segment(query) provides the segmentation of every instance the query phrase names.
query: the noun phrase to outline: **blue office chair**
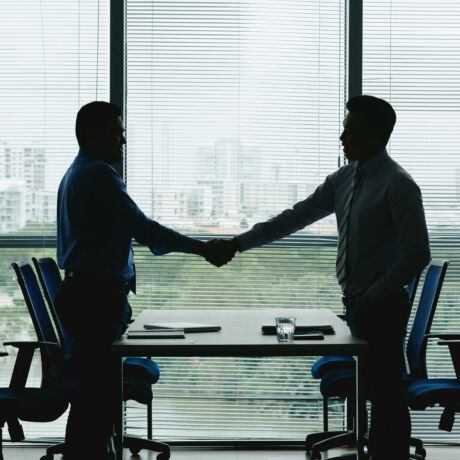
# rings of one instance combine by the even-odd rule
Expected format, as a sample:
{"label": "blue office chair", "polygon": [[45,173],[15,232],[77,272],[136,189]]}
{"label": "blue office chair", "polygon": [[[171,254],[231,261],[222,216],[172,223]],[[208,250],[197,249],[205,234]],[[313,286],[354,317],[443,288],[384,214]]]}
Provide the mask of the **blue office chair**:
{"label": "blue office chair", "polygon": [[[59,337],[60,342],[63,347],[65,356],[69,357],[72,349],[72,342],[70,337],[61,322],[54,306],[55,299],[62,281],[61,273],[54,259],[49,257],[38,259],[32,256],[32,260],[35,268],[50,312],[54,321]],[[125,359],[123,363],[124,374],[128,376],[137,376],[145,379],[153,384],[159,380],[160,374],[159,366],[155,362],[148,358],[131,357]],[[152,439],[152,423],[151,419],[152,413],[152,404],[150,399],[147,404],[148,426],[148,439]]]}
{"label": "blue office chair", "polygon": [[[311,374],[314,379],[320,379],[329,372],[334,371],[352,370],[354,373],[356,368],[356,360],[351,356],[324,356],[316,360],[311,369]],[[309,452],[313,445],[318,442],[343,434],[343,431],[329,431],[328,426],[328,406],[329,398],[323,396],[323,432],[310,434],[306,438],[306,448]],[[354,406],[352,399],[347,399],[347,431],[353,431]],[[420,278],[420,274],[412,280],[407,287],[411,307],[412,307]],[[343,320],[345,315],[339,315]]]}
{"label": "blue office chair", "polygon": [[[422,291],[406,349],[406,356],[410,372],[403,375],[404,384],[408,385],[413,380],[423,378],[426,374],[425,360],[427,340],[424,336],[429,333],[445,275],[449,262],[445,260],[433,260],[427,270]],[[321,379],[320,389],[324,399],[333,397],[348,398],[353,402],[355,398],[356,376],[354,368],[343,370],[334,370],[327,373]],[[355,431],[350,430],[337,434],[333,432],[331,437],[326,433],[313,434],[316,438],[307,436],[306,443],[307,450],[311,450],[311,460],[322,458],[320,452],[329,449],[346,445],[355,445]],[[426,453],[421,440],[411,437],[411,446],[415,447],[415,458],[425,457]]]}
{"label": "blue office chair", "polygon": [[[18,352],[8,388],[0,388],[0,460],[3,460],[2,445],[2,428],[7,424],[11,442],[19,442],[25,439],[24,433],[19,421],[40,422],[50,422],[56,420],[66,412],[68,405],[68,398],[64,391],[53,385],[49,357],[60,348],[57,343],[35,342],[5,342],[4,345],[18,348]],[[42,358],[42,380],[40,388],[27,388],[26,384],[34,352],[39,347]],[[7,352],[0,352],[0,357],[8,356]]]}
{"label": "blue office chair", "polygon": [[410,408],[417,411],[424,410],[428,407],[438,405],[444,408],[439,424],[439,429],[450,432],[453,426],[455,418],[455,414],[460,412],[460,333],[443,333],[439,334],[427,334],[424,341],[434,338],[442,339],[437,343],[440,345],[448,345],[457,379],[450,378],[424,378],[414,381],[409,384],[405,394],[406,400]]}
{"label": "blue office chair", "polygon": [[[20,265],[12,263],[37,335],[40,341],[59,343],[35,275],[32,268],[28,263]],[[123,365],[123,391],[124,401],[134,400],[142,404],[149,404],[153,398],[151,385],[156,382],[159,376],[159,369],[155,362],[150,361],[155,371],[152,377],[152,368],[147,366]],[[66,360],[65,350],[71,351],[71,345],[61,343],[59,348],[50,358],[52,373],[57,380],[57,386],[67,391],[69,401],[75,384]],[[156,457],[160,460],[169,459],[170,450],[167,444],[130,436],[124,436],[124,446],[130,449],[132,453],[138,453],[142,448],[162,452]],[[47,448],[47,455],[43,460],[52,460],[54,454],[64,453],[65,449],[65,442]],[[68,336],[64,330],[59,335],[63,337]],[[63,326],[59,321],[56,326]]]}

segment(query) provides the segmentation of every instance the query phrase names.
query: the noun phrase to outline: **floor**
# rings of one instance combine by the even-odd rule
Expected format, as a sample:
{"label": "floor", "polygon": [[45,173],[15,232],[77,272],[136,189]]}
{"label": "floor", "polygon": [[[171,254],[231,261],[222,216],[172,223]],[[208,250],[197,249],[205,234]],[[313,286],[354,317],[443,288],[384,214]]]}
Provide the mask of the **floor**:
{"label": "floor", "polygon": [[[310,457],[305,455],[304,451],[296,449],[278,449],[266,450],[239,448],[195,448],[173,447],[171,451],[171,460],[277,460],[308,460]],[[45,452],[44,447],[4,447],[3,451],[5,460],[38,460]],[[433,446],[427,446],[427,460],[458,460],[460,457],[460,446],[437,447]],[[141,451],[139,455],[132,455],[126,450],[123,457],[124,460],[156,460],[156,453]],[[344,452],[340,450],[330,451],[329,456],[323,455],[322,459],[327,459]],[[55,460],[61,460],[61,456],[55,456]]]}

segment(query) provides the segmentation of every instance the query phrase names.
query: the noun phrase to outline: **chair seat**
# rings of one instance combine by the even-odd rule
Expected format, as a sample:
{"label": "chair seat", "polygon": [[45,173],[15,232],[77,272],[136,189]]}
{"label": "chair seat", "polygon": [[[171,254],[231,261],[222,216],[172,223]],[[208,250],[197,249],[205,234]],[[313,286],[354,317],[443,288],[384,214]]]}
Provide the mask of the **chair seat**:
{"label": "chair seat", "polygon": [[152,401],[153,397],[151,383],[147,381],[142,378],[136,377],[128,377],[123,380],[123,401],[134,400],[142,404],[146,405]]}
{"label": "chair seat", "polygon": [[25,421],[38,422],[45,422],[52,421],[60,417],[66,410],[68,406],[68,399],[65,392],[55,389],[27,388],[19,390],[14,390],[7,388],[0,388],[0,416],[4,421],[10,415]]}
{"label": "chair seat", "polygon": [[[160,374],[160,369],[157,363],[150,359],[134,357],[132,358],[127,358],[123,363],[123,378],[126,379],[133,377],[141,379],[150,384],[154,384],[159,380]],[[60,369],[59,386],[67,387],[71,387],[75,385],[72,373],[71,363],[67,361]]]}
{"label": "chair seat", "polygon": [[[339,397],[343,398],[352,397],[355,395],[356,387],[356,375],[354,369],[337,369],[329,372],[322,377],[320,387],[322,395],[326,398],[335,397]],[[404,372],[402,378],[404,389],[406,389],[414,380],[411,376]]]}
{"label": "chair seat", "polygon": [[320,390],[324,398],[337,397],[345,398],[349,396],[353,396],[355,394],[356,386],[356,373],[355,369],[340,369],[336,370],[332,370],[321,377]]}
{"label": "chair seat", "polygon": [[315,361],[311,369],[311,373],[314,379],[318,379],[322,378],[325,374],[331,371],[341,369],[354,369],[356,365],[356,362],[354,358],[350,356],[323,356]]}
{"label": "chair seat", "polygon": [[160,369],[157,363],[147,358],[131,357],[124,360],[123,365],[123,370],[124,378],[133,377],[139,377],[145,380],[151,384],[155,384],[159,380],[160,374]]}
{"label": "chair seat", "polygon": [[[129,371],[137,367],[134,365],[124,372],[123,379],[123,402],[132,399],[142,404],[147,404],[152,401],[153,396],[151,378],[148,379],[144,378],[144,373],[139,372],[140,375],[132,375]],[[68,399],[75,387],[75,381],[71,376],[65,375],[59,380],[58,387],[66,393]],[[152,361],[155,366],[158,367],[156,363]],[[159,368],[158,370],[158,377],[159,375]]]}
{"label": "chair seat", "polygon": [[423,410],[427,407],[437,404],[454,408],[460,408],[460,381],[456,379],[424,379],[412,382],[408,387],[406,393],[406,399],[410,408],[416,410]]}

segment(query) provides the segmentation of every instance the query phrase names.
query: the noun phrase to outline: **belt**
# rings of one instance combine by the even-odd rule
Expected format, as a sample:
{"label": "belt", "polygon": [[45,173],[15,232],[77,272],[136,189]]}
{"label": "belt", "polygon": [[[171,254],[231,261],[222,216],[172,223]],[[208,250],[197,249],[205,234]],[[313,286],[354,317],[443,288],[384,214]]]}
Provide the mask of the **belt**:
{"label": "belt", "polygon": [[79,270],[75,270],[65,269],[65,275],[66,279],[72,279],[101,284],[102,285],[109,285],[115,287],[121,294],[126,295],[130,292],[131,288],[131,282],[122,277],[99,276],[91,273]]}
{"label": "belt", "polygon": [[346,308],[353,308],[355,305],[355,301],[359,294],[358,295],[350,296],[346,296],[344,295],[343,294],[341,299],[343,304]]}

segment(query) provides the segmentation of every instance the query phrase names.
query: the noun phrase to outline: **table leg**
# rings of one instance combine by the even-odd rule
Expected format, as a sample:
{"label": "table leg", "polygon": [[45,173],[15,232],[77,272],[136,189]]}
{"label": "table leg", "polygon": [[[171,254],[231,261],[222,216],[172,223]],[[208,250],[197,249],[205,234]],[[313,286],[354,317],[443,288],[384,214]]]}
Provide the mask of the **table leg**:
{"label": "table leg", "polygon": [[113,361],[115,380],[114,385],[116,385],[116,391],[114,392],[115,398],[113,403],[115,408],[115,419],[114,423],[115,437],[116,460],[122,460],[123,454],[124,415],[123,406],[123,377],[122,356],[114,356]]}
{"label": "table leg", "polygon": [[366,427],[365,416],[366,408],[365,387],[366,381],[365,376],[364,365],[365,359],[363,355],[357,356],[357,367],[356,371],[357,375],[356,382],[356,425],[357,447],[357,460],[365,460],[364,451],[364,438]]}

